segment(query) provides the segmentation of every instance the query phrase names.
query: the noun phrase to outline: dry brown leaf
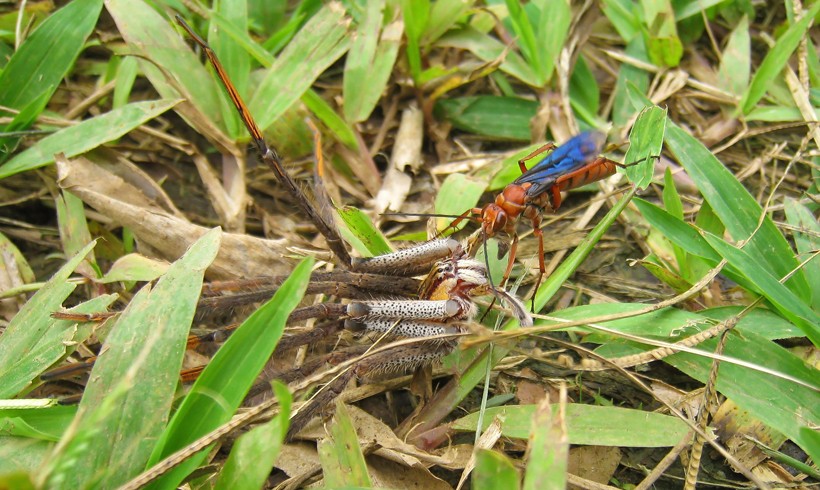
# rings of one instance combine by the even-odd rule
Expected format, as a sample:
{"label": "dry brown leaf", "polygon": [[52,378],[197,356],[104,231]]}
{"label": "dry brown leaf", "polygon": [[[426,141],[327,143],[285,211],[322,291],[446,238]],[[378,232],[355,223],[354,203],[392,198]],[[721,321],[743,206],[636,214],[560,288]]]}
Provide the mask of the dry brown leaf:
{"label": "dry brown leaf", "polygon": [[[115,222],[132,230],[143,248],[148,247],[161,258],[172,261],[180,257],[194,241],[207,232],[208,228],[193,224],[184,219],[163,193],[146,195],[144,186],[134,184],[130,179],[135,174],[123,164],[122,159],[101,164],[84,157],[69,160],[60,156],[56,161],[60,186],[78,196],[86,203]],[[249,236],[225,233],[219,253],[208,271],[208,278],[214,279],[257,276],[261,273],[274,275],[287,273],[291,261],[284,261],[285,245],[283,241],[267,240]]]}
{"label": "dry brown leaf", "polygon": [[[606,484],[611,479],[621,460],[621,453],[619,449],[615,447],[595,446],[582,446],[571,449],[569,453],[568,468],[568,472],[572,474],[597,483]],[[580,488],[570,484],[567,488]]]}

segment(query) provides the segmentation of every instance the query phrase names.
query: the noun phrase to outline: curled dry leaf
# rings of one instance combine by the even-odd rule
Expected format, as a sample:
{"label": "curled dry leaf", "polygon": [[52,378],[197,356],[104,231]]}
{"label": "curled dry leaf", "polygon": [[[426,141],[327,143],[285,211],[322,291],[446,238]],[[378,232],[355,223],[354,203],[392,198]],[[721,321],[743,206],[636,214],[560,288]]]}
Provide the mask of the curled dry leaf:
{"label": "curled dry leaf", "polygon": [[[162,189],[124,159],[80,158],[68,159],[59,154],[56,160],[60,186],[78,196],[86,203],[115,222],[132,230],[143,248],[149,247],[161,258],[172,261],[180,257],[196,239],[206,233],[210,229],[188,222],[173,205]],[[208,270],[209,279],[218,279],[260,275],[260,271],[273,275],[286,273],[288,263],[282,259],[286,250],[283,241],[268,240],[244,235],[225,233],[218,256]]]}
{"label": "curled dry leaf", "polygon": [[423,113],[418,108],[411,106],[404,110],[391,157],[391,164],[385,176],[384,182],[375,199],[375,208],[377,213],[382,213],[388,210],[399,211],[406,198],[412,184],[412,177],[404,172],[408,166],[415,172],[422,163],[421,151],[424,133],[423,122]]}

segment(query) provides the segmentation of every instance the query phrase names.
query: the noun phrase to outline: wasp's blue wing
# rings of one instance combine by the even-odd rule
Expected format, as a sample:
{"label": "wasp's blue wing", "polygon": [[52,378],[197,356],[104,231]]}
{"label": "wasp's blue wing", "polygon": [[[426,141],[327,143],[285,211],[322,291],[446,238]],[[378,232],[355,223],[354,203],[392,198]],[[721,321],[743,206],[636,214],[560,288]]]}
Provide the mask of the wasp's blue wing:
{"label": "wasp's blue wing", "polygon": [[560,176],[573,172],[587,164],[600,154],[601,149],[606,137],[604,133],[591,131],[593,132],[583,132],[559,146],[526,172],[513,182],[516,184],[533,183],[532,189],[540,192],[547,188],[551,187]]}

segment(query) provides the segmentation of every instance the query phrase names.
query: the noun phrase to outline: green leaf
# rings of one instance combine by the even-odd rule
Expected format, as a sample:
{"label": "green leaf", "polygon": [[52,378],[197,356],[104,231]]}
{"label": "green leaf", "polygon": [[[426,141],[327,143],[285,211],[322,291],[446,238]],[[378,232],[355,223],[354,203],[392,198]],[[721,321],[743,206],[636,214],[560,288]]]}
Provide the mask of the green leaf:
{"label": "green leaf", "polygon": [[77,406],[68,406],[58,405],[40,409],[29,408],[21,409],[0,409],[0,435],[10,435],[54,442],[58,441],[66,430],[76,414]]}
{"label": "green leaf", "polygon": [[360,447],[358,437],[349,414],[344,404],[337,400],[334,421],[330,428],[330,433],[329,437],[320,442],[318,449],[323,471],[324,483],[328,488],[353,487],[359,487],[370,488],[372,485],[365,460]]}
{"label": "green leaf", "polygon": [[434,109],[436,117],[446,119],[459,129],[477,134],[498,138],[525,141],[530,141],[530,120],[535,116],[538,106],[537,102],[517,97],[477,96],[448,99],[441,99],[437,101]]}
{"label": "green leaf", "polygon": [[[623,126],[630,120],[636,111],[630,97],[628,87],[633,87],[640,93],[645,94],[649,87],[649,75],[646,71],[627,63],[621,63],[613,95],[613,112],[612,119],[616,126]],[[648,62],[644,40],[641,36],[637,36],[627,44],[625,54],[638,60]]]}
{"label": "green leaf", "polygon": [[722,55],[717,77],[718,88],[741,97],[749,86],[751,63],[751,44],[748,18],[744,16],[731,33]]}
{"label": "green leaf", "polygon": [[677,33],[676,20],[670,0],[654,0],[641,2],[644,10],[644,17],[647,24],[647,50],[649,57],[653,64],[665,67],[676,67],[680,62],[683,52],[683,45]]}
{"label": "green leaf", "polygon": [[[578,444],[623,447],[666,447],[676,445],[688,432],[690,427],[675,417],[658,413],[610,406],[594,406],[575,403],[566,406],[566,420],[569,444]],[[484,415],[484,431],[495,416],[505,417],[501,432],[507,437],[525,439],[529,437],[532,422],[536,412],[536,405],[519,405],[488,408]],[[475,432],[479,413],[472,413],[454,421],[450,427],[457,431]],[[557,413],[557,405],[552,405],[553,413]],[[634,427],[642,427],[637,432]]]}
{"label": "green leaf", "polygon": [[410,69],[410,73],[414,80],[419,81],[421,74],[421,58],[420,39],[425,29],[429,19],[430,13],[430,4],[429,0],[399,0],[405,27],[405,32],[407,39],[407,45],[406,52]]}
{"label": "green leaf", "polygon": [[175,109],[193,128],[210,139],[228,144],[219,98],[220,89],[180,34],[172,27],[172,23],[142,0],[107,0],[106,8],[114,20],[130,51],[134,51],[138,57],[141,70],[161,96],[166,99],[184,98],[187,103],[178,105]]}
{"label": "green leaf", "polygon": [[347,52],[350,45],[348,33],[349,20],[340,4],[336,3],[328,3],[300,30],[268,70],[248,105],[251,113],[255,115],[257,123],[262,130],[268,127],[308,90],[315,80],[331,65]]}
{"label": "green leaf", "polygon": [[563,489],[567,487],[567,472],[569,445],[567,438],[567,429],[560,406],[556,405],[556,413],[552,412],[551,406],[547,403],[540,403],[537,407],[531,422],[531,429],[527,454],[527,463],[523,488],[527,490],[552,489]]}
{"label": "green leaf", "polygon": [[496,39],[470,27],[449,32],[439,39],[436,46],[463,49],[468,50],[484,62],[489,63],[501,59],[500,70],[514,77],[527,84],[535,87],[540,86],[538,76],[527,62],[517,53],[508,50],[507,46]]}
{"label": "green leaf", "polygon": [[476,453],[476,464],[471,478],[472,487],[476,490],[484,490],[505,489],[516,490],[520,488],[519,475],[510,459],[503,454],[495,451],[484,449],[479,449]]}
{"label": "green leaf", "polygon": [[809,26],[820,11],[820,2],[815,2],[799,21],[790,26],[770,49],[756,71],[748,88],[740,104],[740,109],[743,114],[748,114],[766,93],[770,85],[779,75],[800,42],[806,35]]}
{"label": "green leaf", "polygon": [[[312,89],[308,89],[301,97],[302,103],[326,126],[331,130],[339,141],[349,148],[358,151],[358,143],[356,135],[343,119],[336,113],[333,108]],[[275,58],[261,45],[248,36],[247,32],[238,29],[226,19],[217,13],[214,13],[212,20],[223,31],[242,47],[264,67],[269,68],[274,64]]]}
{"label": "green leaf", "polygon": [[403,24],[399,21],[390,22],[381,32],[383,11],[386,6],[381,2],[372,1],[367,3],[364,21],[359,25],[345,63],[343,87],[344,112],[346,120],[352,123],[365,121],[370,115],[380,99],[390,77],[397,55],[403,32]]}
{"label": "green leaf", "polygon": [[9,398],[15,396],[36,377],[66,353],[66,347],[62,342],[69,342],[74,336],[73,322],[55,320],[49,317],[51,313],[59,310],[62,303],[75,288],[76,284],[67,282],[68,278],[94,247],[94,241],[82,249],[57,272],[23,307],[11,321],[0,337],[0,377],[3,381],[0,385],[0,398]]}
{"label": "green leaf", "polygon": [[[225,34],[221,27],[228,23],[242,31],[246,31],[248,22],[247,5],[246,0],[221,0],[214,2],[213,9],[221,15],[221,23],[219,27],[215,22],[209,23],[207,40],[221,62],[234,86],[244,98],[247,93],[248,82],[250,73],[250,58],[241,45]],[[219,90],[223,120],[226,122],[227,132],[231,139],[236,140],[245,132],[244,124],[232,103],[223,90]]]}
{"label": "green leaf", "polygon": [[[757,264],[771,275],[778,278],[785,277],[797,268],[798,264],[788,243],[769,217],[751,195],[705,146],[672,122],[667,124],[666,144],[693,180],[705,199],[725,226],[729,234],[735,241],[748,240],[744,248],[749,255],[755,257]],[[799,270],[785,283],[787,287],[800,298],[808,300],[810,293],[804,273]]]}
{"label": "green leaf", "polygon": [[[0,75],[0,106],[20,110],[29,107],[25,120],[15,120],[12,124],[5,127],[3,131],[26,129],[42,111],[61,81],[66,77],[96,24],[103,4],[102,0],[76,0],[70,2],[50,16],[32,32],[14,53]],[[0,140],[0,148],[9,144],[9,140],[4,138]],[[7,116],[7,112],[0,110],[0,115]],[[30,107],[34,103],[36,108]]]}
{"label": "green leaf", "polygon": [[139,102],[130,104],[123,107],[63,129],[44,138],[28,149],[17,155],[0,168],[0,178],[41,167],[53,163],[55,153],[63,153],[68,157],[79,155],[122,136],[135,128],[156,117],[181,102],[180,100],[167,100],[163,100]]}
{"label": "green leaf", "polygon": [[151,259],[140,254],[132,253],[119,258],[99,282],[106,284],[123,281],[152,281],[167,272],[169,265],[167,262]]}
{"label": "green leaf", "polygon": [[654,173],[654,163],[661,154],[666,120],[667,111],[655,105],[644,109],[638,117],[630,133],[630,145],[624,158],[624,164],[630,165],[634,162],[643,162],[624,169],[631,182],[640,189],[645,189],[651,183]]}
{"label": "green leaf", "polygon": [[221,239],[221,231],[215,228],[196,241],[181,259],[175,262],[153,288],[149,285],[140,290],[127,307],[108,336],[91,374],[78,411],[76,432],[68,435],[51,465],[52,471],[48,477],[49,482],[62,488],[76,488],[89,486],[116,487],[142,471],[157,438],[165,426],[177,385],[188,334],[200,293],[205,270],[216,256]]}
{"label": "green leaf", "polygon": [[[225,423],[232,417],[273,352],[283,332],[288,316],[301,300],[308,282],[313,259],[305,259],[296,268],[271,299],[251,315],[228,339],[219,350],[194,384],[160,437],[149,460],[149,467]],[[147,488],[174,488],[207,457],[207,449],[177,466]]]}
{"label": "green leaf", "polygon": [[[436,214],[458,216],[474,207],[479,201],[487,185],[485,181],[475,179],[462,174],[453,173],[447,176],[437,194],[434,207]],[[437,218],[437,230],[443,230],[452,222],[454,218]],[[469,221],[465,219],[459,224],[458,229],[463,229]]]}
{"label": "green leaf", "polygon": [[271,421],[257,426],[237,439],[220,473],[215,485],[214,489],[241,489],[264,488],[266,482],[272,471],[287,432],[288,423],[292,399],[287,387],[278,381],[273,381],[273,389],[279,404],[279,412]]}
{"label": "green leaf", "polygon": [[543,87],[548,84],[554,72],[556,60],[559,60],[566,41],[572,20],[572,11],[568,0],[550,0],[536,3],[539,13],[535,22],[536,48],[539,55],[538,66],[532,68],[538,72],[543,80]]}
{"label": "green leaf", "polygon": [[380,230],[377,229],[368,215],[359,209],[351,206],[347,206],[337,211],[340,217],[347,227],[339,230],[348,241],[361,253],[367,256],[372,256],[381,255],[392,252],[392,248]]}
{"label": "green leaf", "polygon": [[719,237],[705,233],[704,238],[732,265],[747,277],[778,310],[785,317],[797,325],[816,346],[820,346],[820,316],[798,297],[782,284],[766,270],[759,266],[760,258],[754,255],[746,248],[738,248],[727,243]]}
{"label": "green leaf", "polygon": [[784,204],[787,220],[789,224],[795,227],[794,239],[801,262],[811,259],[804,267],[812,296],[811,306],[816,310],[820,310],[820,261],[815,255],[817,250],[820,250],[820,226],[810,209],[791,198],[786,198]]}

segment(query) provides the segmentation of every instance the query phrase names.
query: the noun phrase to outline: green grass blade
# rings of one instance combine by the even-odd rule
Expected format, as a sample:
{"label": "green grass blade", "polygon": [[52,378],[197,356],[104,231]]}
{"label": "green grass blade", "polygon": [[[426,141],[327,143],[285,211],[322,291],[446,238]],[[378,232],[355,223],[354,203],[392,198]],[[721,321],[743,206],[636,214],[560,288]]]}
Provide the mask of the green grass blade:
{"label": "green grass blade", "polygon": [[[732,238],[737,241],[748,240],[744,248],[748,254],[756,258],[758,265],[766,269],[771,276],[781,278],[792,272],[798,264],[788,243],[768,216],[763,214],[761,207],[749,193],[706,147],[671,121],[666,128],[666,144],[693,180],[703,196],[723,223]],[[811,294],[803,271],[798,271],[785,285],[800,298],[807,300]],[[758,230],[758,222],[763,215],[762,224]]]}
{"label": "green grass blade", "polygon": [[[29,111],[25,120],[17,120],[11,125],[5,127],[3,131],[26,129],[41,112],[61,81],[66,77],[83,48],[86,40],[93,31],[102,8],[103,0],[77,0],[69,3],[43,21],[20,46],[14,53],[0,74],[0,106],[21,110],[36,102],[37,108]],[[11,143],[6,139],[0,139],[0,148]],[[4,111],[0,111],[0,115],[9,115]]]}
{"label": "green grass blade", "polygon": [[503,59],[499,69],[503,72],[508,74],[531,86],[538,86],[538,76],[529,64],[516,52],[508,51],[507,46],[496,39],[470,27],[452,31],[439,38],[437,45],[443,47],[448,47],[468,50],[481,60],[488,63]]}
{"label": "green grass blade", "polygon": [[539,6],[539,13],[535,23],[535,45],[539,55],[539,67],[535,70],[541,73],[545,85],[548,84],[554,72],[556,61],[560,59],[561,53],[565,45],[566,39],[572,20],[572,12],[569,1],[565,0],[556,1],[553,0],[535,3]]}
{"label": "green grass blade", "polygon": [[454,127],[466,131],[495,138],[507,139],[521,141],[530,141],[529,121],[535,116],[538,106],[537,102],[517,97],[488,96],[490,95],[442,99],[438,100],[435,105],[435,115],[452,123]]}
{"label": "green grass blade", "polygon": [[476,456],[476,465],[471,477],[472,488],[476,490],[488,490],[503,489],[516,490],[520,488],[519,476],[513,463],[503,454],[490,450],[482,449],[477,451]]}
{"label": "green grass blade", "polygon": [[273,390],[278,401],[279,412],[272,420],[256,427],[239,438],[234,445],[216,482],[214,489],[242,489],[263,488],[273,468],[286,435],[290,413],[292,398],[286,386],[277,381],[273,382]]}
{"label": "green grass blade", "polygon": [[360,447],[358,437],[347,409],[343,402],[337,401],[334,422],[330,428],[330,436],[319,443],[318,449],[323,471],[324,483],[328,488],[357,487],[370,488],[372,485],[365,460]]}
{"label": "green grass blade", "polygon": [[[516,42],[524,58],[532,69],[536,76],[536,87],[543,87],[548,81],[548,76],[545,67],[543,56],[540,50],[541,47],[536,39],[536,34],[532,24],[528,16],[528,12],[521,3],[515,0],[506,0],[506,4],[508,12],[508,18],[513,28],[515,34]],[[535,5],[532,6],[530,10],[534,10]]]}
{"label": "green grass blade", "polygon": [[807,35],[808,28],[820,11],[820,3],[814,3],[800,20],[789,27],[777,41],[767,54],[756,71],[748,88],[740,104],[740,109],[743,114],[748,114],[766,93],[772,83],[779,75],[802,39]]}
{"label": "green grass blade", "polygon": [[723,52],[717,78],[719,87],[732,94],[740,96],[746,91],[749,86],[751,63],[751,43],[748,18],[744,16],[735,27]]}
{"label": "green grass blade", "polygon": [[567,429],[563,411],[559,405],[555,405],[555,410],[547,403],[542,402],[538,405],[531,422],[531,429],[527,451],[527,462],[523,487],[526,490],[553,489],[559,490],[566,488],[567,469],[569,446],[567,438]]}
{"label": "green grass blade", "polygon": [[[308,89],[302,96],[301,100],[320,121],[331,130],[339,141],[349,148],[358,151],[358,142],[356,136],[350,127],[321,96],[312,89]],[[238,29],[218,13],[213,13],[212,22],[246,50],[252,57],[264,67],[269,68],[274,64],[275,58],[261,45],[248,36],[247,32]]]}
{"label": "green grass blade", "polygon": [[[645,94],[649,87],[649,75],[646,71],[627,63],[623,63],[620,67],[614,90],[613,100],[612,120],[616,126],[625,126],[636,111],[630,97],[630,87],[634,87],[640,94]],[[648,62],[645,44],[642,36],[637,36],[627,44],[625,54],[638,60]],[[648,104],[640,104],[644,106]]]}
{"label": "green grass blade", "polygon": [[77,411],[77,406],[68,406],[56,405],[44,408],[0,409],[0,435],[4,436],[8,435],[55,442],[59,440],[72,421]]}
{"label": "green grass blade", "polygon": [[414,80],[418,81],[421,76],[421,56],[420,39],[428,23],[430,14],[430,4],[429,0],[399,0],[405,27],[405,32],[407,39],[407,43],[406,52],[411,75]]}
{"label": "green grass blade", "polygon": [[249,110],[256,116],[259,127],[263,130],[269,126],[297,100],[301,97],[324,71],[346,53],[350,45],[348,30],[350,21],[345,15],[344,9],[337,3],[329,3],[324,6],[297,34],[271,67],[257,89],[249,104]]}
{"label": "green grass blade", "polygon": [[201,289],[205,270],[216,256],[221,239],[221,231],[215,228],[196,241],[181,259],[175,262],[153,288],[147,285],[133,298],[108,336],[85,389],[76,421],[76,430],[63,441],[53,463],[49,481],[63,488],[80,488],[89,486],[116,487],[142,471],[157,438],[165,426],[177,385],[187,338]]}
{"label": "green grass blade", "polygon": [[[243,97],[247,99],[247,91],[250,72],[250,58],[242,46],[225,33],[213,21],[209,26],[207,39],[226,71],[234,86]],[[247,2],[243,0],[220,0],[214,3],[214,9],[221,15],[222,25],[227,22],[241,31],[247,31],[248,18],[247,13]],[[222,117],[226,124],[227,132],[231,139],[235,140],[244,135],[245,129],[244,124],[232,103],[223,90],[219,90],[222,112]]]}
{"label": "green grass blade", "polygon": [[160,100],[133,103],[61,130],[42,139],[30,148],[15,156],[0,168],[0,178],[41,167],[54,163],[54,153],[63,153],[69,157],[76,156],[120,137],[178,104],[180,100]]}
{"label": "green grass blade", "polygon": [[[784,205],[787,221],[798,230],[794,234],[794,239],[801,263],[810,258],[820,247],[820,225],[810,209],[791,198],[786,198]],[[806,275],[812,295],[811,306],[816,310],[820,310],[820,259],[815,257],[805,265]]]}
{"label": "green grass blade", "polygon": [[728,262],[745,275],[782,314],[800,328],[816,346],[820,346],[820,316],[791,291],[782,284],[766,270],[759,267],[760,259],[745,248],[737,248],[727,243],[719,237],[706,233],[704,237]]}
{"label": "green grass blade", "polygon": [[75,288],[75,284],[67,282],[68,278],[94,246],[96,242],[92,242],[82,249],[57,272],[23,307],[11,321],[0,338],[0,377],[3,381],[0,385],[0,398],[9,398],[16,395],[38,375],[65,353],[66,346],[60,340],[70,341],[74,334],[67,327],[71,322],[59,323],[50,318],[51,313],[60,309],[62,303]]}
{"label": "green grass blade", "polygon": [[[176,109],[189,125],[212,140],[227,140],[224,130],[224,123],[219,98],[220,88],[182,37],[173,27],[173,23],[164,17],[142,0],[107,0],[106,6],[130,50],[134,50],[139,57],[139,65],[142,71],[162,97],[168,99],[185,98],[187,103],[179,105]],[[173,77],[174,83],[169,82],[168,76]]]}
{"label": "green grass blade", "polygon": [[[566,420],[568,443],[573,444],[595,445],[621,447],[663,447],[674,446],[687,434],[689,427],[676,417],[653,412],[610,406],[597,406],[574,403],[566,406]],[[528,439],[537,409],[537,405],[516,405],[488,408],[484,416],[484,430],[497,415],[503,417],[502,433],[507,437],[522,439]],[[451,429],[458,431],[475,432],[479,413],[472,413],[451,423]],[[554,413],[558,412],[557,404],[550,407]],[[634,429],[639,426],[641,430]]]}
{"label": "green grass blade", "polygon": [[462,17],[466,13],[471,9],[476,0],[437,0],[431,7],[429,18],[422,38],[421,43],[425,45],[432,44],[454,26]]}
{"label": "green grass blade", "polygon": [[371,1],[367,3],[364,20],[358,27],[345,63],[343,86],[344,114],[347,121],[353,123],[362,122],[368,118],[380,99],[388,81],[395,63],[403,32],[403,23],[395,21],[381,29],[384,5],[382,2]]}
{"label": "green grass blade", "polygon": [[374,226],[373,222],[368,215],[359,209],[351,206],[347,206],[338,210],[338,214],[345,226],[340,228],[340,232],[347,241],[359,252],[366,256],[375,256],[389,253],[393,251],[388,241],[377,227]]}
{"label": "green grass blade", "polygon": [[[156,444],[148,465],[152,465],[228,421],[239,406],[258,375],[270,357],[283,332],[288,316],[300,301],[307,285],[313,260],[307,259],[302,261],[270,300],[251,315],[225,342],[192,387]],[[151,484],[148,488],[174,488],[198,466],[207,454],[207,449],[181,464]]]}

